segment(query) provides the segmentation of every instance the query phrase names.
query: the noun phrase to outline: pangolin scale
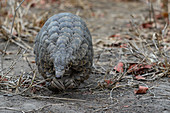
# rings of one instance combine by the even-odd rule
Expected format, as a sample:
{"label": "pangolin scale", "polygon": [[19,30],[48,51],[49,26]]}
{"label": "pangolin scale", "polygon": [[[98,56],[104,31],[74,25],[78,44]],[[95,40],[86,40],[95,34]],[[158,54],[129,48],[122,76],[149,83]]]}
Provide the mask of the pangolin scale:
{"label": "pangolin scale", "polygon": [[46,82],[49,88],[50,89],[55,91],[58,90],[63,90],[75,88],[79,86],[81,82],[82,82],[88,78],[91,71],[93,60],[93,48],[91,35],[85,23],[80,17],[70,13],[60,13],[51,17],[47,20],[42,28],[36,37],[35,42],[34,52],[36,57],[35,59],[38,70],[41,75],[46,79],[48,79]]}

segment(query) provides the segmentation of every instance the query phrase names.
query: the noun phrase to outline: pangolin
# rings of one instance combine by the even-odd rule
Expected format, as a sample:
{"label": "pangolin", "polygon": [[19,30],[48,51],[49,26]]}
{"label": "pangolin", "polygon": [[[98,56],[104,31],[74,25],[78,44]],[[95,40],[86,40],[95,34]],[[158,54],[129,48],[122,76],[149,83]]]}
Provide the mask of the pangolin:
{"label": "pangolin", "polygon": [[87,27],[85,22],[78,16],[71,13],[60,13],[54,15],[47,20],[36,37],[34,51],[36,64],[38,68],[39,73],[46,79],[49,79],[46,81],[48,88],[55,91],[58,90],[63,90],[77,88],[80,84],[80,83],[89,78],[90,73],[92,68],[93,60],[93,51],[92,38],[90,33]]}

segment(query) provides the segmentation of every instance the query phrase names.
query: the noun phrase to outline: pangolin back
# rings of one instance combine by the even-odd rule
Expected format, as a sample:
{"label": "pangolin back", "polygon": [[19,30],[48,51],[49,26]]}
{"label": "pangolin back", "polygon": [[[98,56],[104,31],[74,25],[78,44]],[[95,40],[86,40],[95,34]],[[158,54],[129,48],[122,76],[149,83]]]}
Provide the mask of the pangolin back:
{"label": "pangolin back", "polygon": [[70,13],[61,13],[53,16],[48,19],[36,37],[35,44],[34,52],[36,56],[35,60],[38,68],[39,73],[45,78],[49,78],[49,80],[47,80],[48,87],[53,90],[62,90],[67,89],[74,88],[78,87],[80,83],[87,79],[91,71],[91,69],[93,61],[93,51],[92,40],[91,35],[85,23],[80,17]]}

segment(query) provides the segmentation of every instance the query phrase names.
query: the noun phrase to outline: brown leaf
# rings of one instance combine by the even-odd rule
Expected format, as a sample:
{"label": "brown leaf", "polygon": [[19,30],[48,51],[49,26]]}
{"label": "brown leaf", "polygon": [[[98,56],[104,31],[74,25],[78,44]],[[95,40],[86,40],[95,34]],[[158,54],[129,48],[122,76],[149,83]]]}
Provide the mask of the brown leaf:
{"label": "brown leaf", "polygon": [[147,23],[143,23],[142,26],[144,28],[152,28],[153,26],[153,22],[145,22]]}
{"label": "brown leaf", "polygon": [[31,63],[35,63],[35,61],[31,61]]}
{"label": "brown leaf", "polygon": [[148,88],[143,86],[139,86],[139,89],[134,91],[135,94],[145,94],[148,89]]}
{"label": "brown leaf", "polygon": [[163,12],[162,14],[164,18],[167,18],[168,16],[168,12]]}
{"label": "brown leaf", "polygon": [[109,38],[120,37],[120,34],[114,34],[110,36],[109,37]]}

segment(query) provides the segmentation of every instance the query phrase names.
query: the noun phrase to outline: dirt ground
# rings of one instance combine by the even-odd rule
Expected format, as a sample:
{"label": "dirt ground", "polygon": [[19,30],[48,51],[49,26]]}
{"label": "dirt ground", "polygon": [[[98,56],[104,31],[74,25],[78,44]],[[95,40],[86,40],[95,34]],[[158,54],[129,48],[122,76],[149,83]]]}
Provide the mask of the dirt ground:
{"label": "dirt ground", "polygon": [[[79,88],[72,91],[67,91],[60,93],[55,93],[50,91],[44,87],[41,87],[37,90],[33,92],[29,90],[20,95],[4,90],[1,86],[0,95],[0,112],[3,113],[88,113],[92,112],[111,113],[147,113],[145,112],[154,113],[170,113],[170,78],[166,77],[163,77],[157,80],[151,81],[136,81],[138,80],[131,81],[131,79],[125,78],[120,81],[120,84],[133,82],[147,86],[149,89],[146,94],[135,94],[134,91],[137,87],[127,86],[113,89],[113,90],[106,88],[97,88],[99,82],[105,78],[109,78],[110,76],[114,76],[114,74],[106,74],[98,72],[93,72],[90,76],[90,78],[83,83]],[[119,34],[128,32],[129,27],[129,23],[132,19],[131,15],[135,16],[134,17],[134,21],[139,24],[143,23],[146,19],[144,17],[148,16],[148,6],[146,3],[139,1],[100,0],[90,0],[86,3],[92,4],[92,6],[85,5],[86,7],[83,8],[79,7],[73,7],[69,6],[64,8],[58,7],[60,6],[54,4],[50,7],[40,8],[34,8],[30,9],[37,15],[41,15],[43,11],[44,12],[49,12],[48,18],[49,17],[54,14],[61,12],[69,12],[78,14],[85,20],[93,38],[94,50],[94,66],[99,69],[108,70],[113,68],[119,61],[120,54],[119,49],[116,45],[112,47],[113,53],[106,52],[101,55],[99,61],[98,60],[99,55],[103,49],[103,45],[112,43],[108,37],[114,34]],[[12,70],[8,75],[11,76],[18,76],[23,75],[26,79],[33,75],[32,70],[25,59],[25,56],[27,56],[29,62],[34,62],[34,55],[32,51],[25,54],[22,56],[23,49],[20,54],[16,54],[19,48],[16,44],[12,43],[11,42],[6,52],[11,53],[11,54],[6,55],[3,62],[4,68],[8,68],[13,60],[17,60]],[[0,48],[2,51],[6,41],[0,38]],[[31,63],[32,68],[36,69],[35,63]],[[124,38],[118,43],[125,43]],[[42,80],[41,76],[39,77],[37,73],[37,78]],[[33,43],[27,43],[31,46],[33,46]],[[92,10],[87,9],[91,6]]]}

